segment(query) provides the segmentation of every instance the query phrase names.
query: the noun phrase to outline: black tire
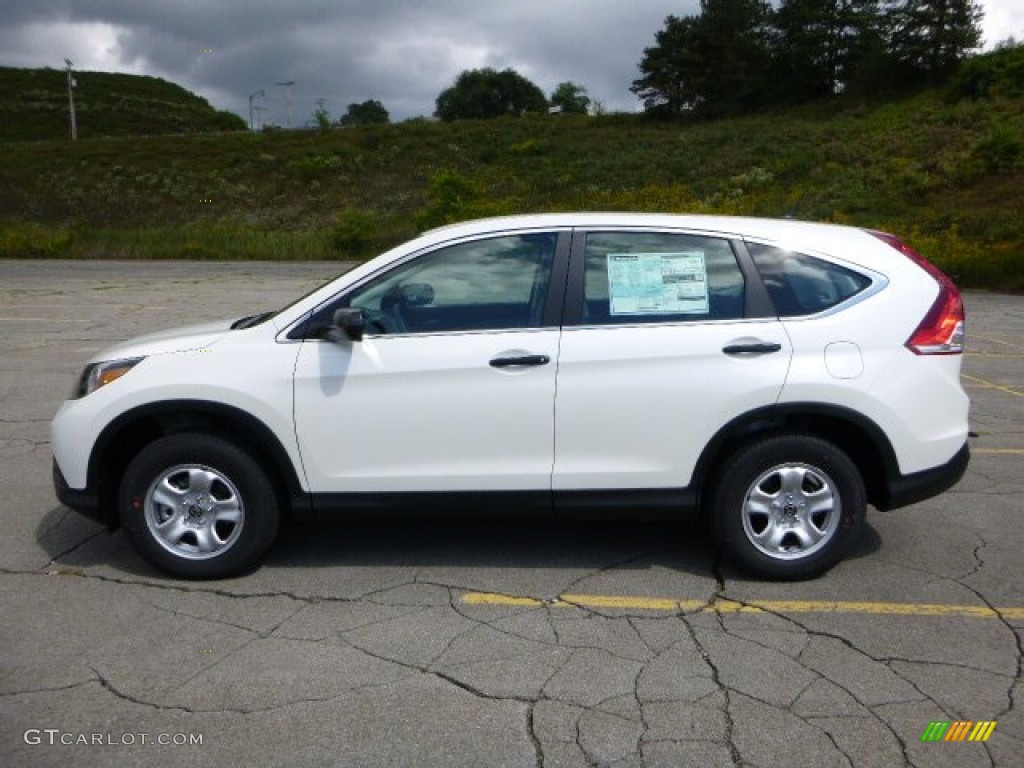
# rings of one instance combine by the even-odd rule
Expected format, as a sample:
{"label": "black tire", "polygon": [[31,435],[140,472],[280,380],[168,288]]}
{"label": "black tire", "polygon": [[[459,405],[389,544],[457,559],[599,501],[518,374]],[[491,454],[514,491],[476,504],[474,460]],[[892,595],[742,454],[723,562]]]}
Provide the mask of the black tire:
{"label": "black tire", "polygon": [[822,574],[837,564],[860,533],[866,510],[866,493],[860,472],[847,454],[830,442],[809,435],[785,434],[761,439],[737,450],[724,464],[713,493],[713,520],[717,541],[732,562],[753,576],[775,580],[794,580],[812,578]]}
{"label": "black tire", "polygon": [[164,436],[145,447],[128,465],[119,492],[119,514],[123,528],[143,558],[173,576],[191,579],[213,579],[231,576],[254,566],[275,540],[279,524],[279,502],[273,486],[263,469],[250,455],[231,442],[212,435],[187,433]]}

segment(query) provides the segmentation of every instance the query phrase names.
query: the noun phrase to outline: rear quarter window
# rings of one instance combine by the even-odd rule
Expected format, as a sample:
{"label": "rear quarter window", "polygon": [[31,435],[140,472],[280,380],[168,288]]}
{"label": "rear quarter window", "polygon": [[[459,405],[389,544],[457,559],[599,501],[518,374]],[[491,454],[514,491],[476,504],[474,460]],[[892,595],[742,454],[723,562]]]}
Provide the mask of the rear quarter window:
{"label": "rear quarter window", "polygon": [[872,282],[869,277],[844,267],[812,256],[762,244],[748,243],[748,249],[776,310],[779,317],[795,317],[816,314],[838,305],[868,288]]}

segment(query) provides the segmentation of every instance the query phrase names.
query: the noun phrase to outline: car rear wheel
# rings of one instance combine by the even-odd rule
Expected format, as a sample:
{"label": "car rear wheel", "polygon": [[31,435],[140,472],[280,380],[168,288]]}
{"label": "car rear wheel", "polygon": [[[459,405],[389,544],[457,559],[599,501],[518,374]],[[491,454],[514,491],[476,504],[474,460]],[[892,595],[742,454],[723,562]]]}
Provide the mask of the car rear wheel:
{"label": "car rear wheel", "polygon": [[185,578],[219,578],[232,575],[253,566],[271,545],[277,533],[279,517],[278,500],[273,486],[258,463],[236,445],[218,437],[202,434],[175,434],[158,439],[142,450],[128,466],[121,485],[119,504],[121,523],[138,550],[149,562],[168,573]]}
{"label": "car rear wheel", "polygon": [[828,441],[806,435],[790,434],[765,438],[738,450],[725,464],[714,491],[713,511],[716,536],[726,555],[745,571],[760,577],[779,580],[812,578],[828,570],[838,562],[858,535],[865,515],[866,498],[863,480],[856,466],[844,452]]}

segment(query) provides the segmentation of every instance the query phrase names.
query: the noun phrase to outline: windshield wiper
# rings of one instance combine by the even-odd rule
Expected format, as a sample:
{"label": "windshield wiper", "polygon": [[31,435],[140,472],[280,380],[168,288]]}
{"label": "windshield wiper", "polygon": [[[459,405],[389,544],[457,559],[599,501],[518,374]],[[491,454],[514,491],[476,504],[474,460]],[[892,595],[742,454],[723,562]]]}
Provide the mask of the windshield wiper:
{"label": "windshield wiper", "polygon": [[244,317],[236,321],[230,326],[232,330],[245,329],[255,326],[267,320],[276,314],[275,310]]}

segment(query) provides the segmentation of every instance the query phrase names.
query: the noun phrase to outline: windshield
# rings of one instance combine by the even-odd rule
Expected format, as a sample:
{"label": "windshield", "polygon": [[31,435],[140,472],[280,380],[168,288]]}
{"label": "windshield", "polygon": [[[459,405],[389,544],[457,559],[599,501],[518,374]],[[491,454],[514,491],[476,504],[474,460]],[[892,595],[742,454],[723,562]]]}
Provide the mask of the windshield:
{"label": "windshield", "polygon": [[231,326],[232,330],[246,329],[254,327],[267,321],[299,303],[311,295],[357,266],[359,264],[353,263],[341,272],[317,285],[288,304],[276,310],[256,314],[243,317],[235,321]]}

